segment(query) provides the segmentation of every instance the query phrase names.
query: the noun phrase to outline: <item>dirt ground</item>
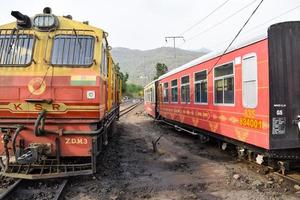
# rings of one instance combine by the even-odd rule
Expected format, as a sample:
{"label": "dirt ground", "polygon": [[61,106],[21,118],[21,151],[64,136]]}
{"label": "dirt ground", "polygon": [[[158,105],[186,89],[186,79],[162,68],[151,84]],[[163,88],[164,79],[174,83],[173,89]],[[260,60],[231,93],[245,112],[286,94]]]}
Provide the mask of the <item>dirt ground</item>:
{"label": "dirt ground", "polygon": [[[209,200],[220,199],[234,199],[238,200],[251,199],[290,199],[288,200],[300,199],[300,196],[294,191],[293,186],[279,178],[262,172],[258,172],[246,164],[238,161],[227,152],[222,151],[212,144],[201,144],[197,138],[182,132],[178,132],[166,126],[160,124],[154,123],[150,117],[146,116],[141,105],[120,119],[116,126],[117,130],[113,138],[101,157],[99,159],[99,165],[97,174],[90,176],[72,178],[65,193],[65,199],[78,199],[82,200],[95,199],[106,199],[110,200],[133,199],[205,199]],[[162,135],[158,145],[158,153],[153,153],[152,141],[160,136]]]}

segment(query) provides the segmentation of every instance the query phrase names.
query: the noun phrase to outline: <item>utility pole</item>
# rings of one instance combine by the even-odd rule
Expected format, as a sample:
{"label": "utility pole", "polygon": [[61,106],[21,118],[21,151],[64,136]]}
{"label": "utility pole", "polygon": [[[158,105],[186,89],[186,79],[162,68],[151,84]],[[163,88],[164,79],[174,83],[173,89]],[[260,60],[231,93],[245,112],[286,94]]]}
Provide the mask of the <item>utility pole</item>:
{"label": "utility pole", "polygon": [[184,42],[185,40],[183,36],[166,36],[165,39],[166,42],[168,42],[168,39],[173,39],[174,54],[175,59],[176,57],[176,39],[183,39]]}

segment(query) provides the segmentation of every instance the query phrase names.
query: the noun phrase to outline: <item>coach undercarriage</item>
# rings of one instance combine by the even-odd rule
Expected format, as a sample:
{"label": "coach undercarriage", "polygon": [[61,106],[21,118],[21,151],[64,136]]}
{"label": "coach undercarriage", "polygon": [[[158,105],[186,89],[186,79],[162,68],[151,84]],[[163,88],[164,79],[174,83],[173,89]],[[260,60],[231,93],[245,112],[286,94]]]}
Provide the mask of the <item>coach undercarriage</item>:
{"label": "coach undercarriage", "polygon": [[205,130],[168,119],[160,117],[156,122],[167,124],[169,126],[174,127],[177,131],[181,132],[181,131],[197,136],[201,143],[205,143],[213,140],[217,143],[219,148],[223,150],[227,150],[230,149],[230,151],[235,153],[236,156],[240,159],[249,160],[247,161],[255,162],[260,165],[265,165],[284,174],[289,171],[298,170],[300,169],[300,149],[282,149],[268,150],[255,146],[230,138]]}

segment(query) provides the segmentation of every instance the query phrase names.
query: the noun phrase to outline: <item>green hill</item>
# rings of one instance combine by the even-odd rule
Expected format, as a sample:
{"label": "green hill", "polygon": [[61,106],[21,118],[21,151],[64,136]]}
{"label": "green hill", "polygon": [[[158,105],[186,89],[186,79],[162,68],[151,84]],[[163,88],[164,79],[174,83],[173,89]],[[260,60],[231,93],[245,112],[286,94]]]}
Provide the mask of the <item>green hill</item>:
{"label": "green hill", "polygon": [[153,79],[155,72],[155,66],[157,62],[165,63],[168,67],[169,71],[181,65],[186,63],[207,53],[207,51],[191,51],[180,49],[176,49],[176,58],[175,55],[174,48],[166,47],[159,48],[155,49],[142,51],[143,50],[137,50],[119,47],[112,49],[112,53],[114,61],[120,64],[121,71],[129,73],[129,78],[128,82],[140,85],[145,85]]}

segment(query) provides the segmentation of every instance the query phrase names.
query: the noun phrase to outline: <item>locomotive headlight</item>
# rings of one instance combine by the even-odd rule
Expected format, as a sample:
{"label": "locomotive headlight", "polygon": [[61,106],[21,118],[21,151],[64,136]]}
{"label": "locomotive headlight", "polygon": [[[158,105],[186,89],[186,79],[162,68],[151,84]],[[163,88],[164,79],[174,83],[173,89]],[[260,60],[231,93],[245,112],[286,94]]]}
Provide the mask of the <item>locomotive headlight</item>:
{"label": "locomotive headlight", "polygon": [[43,30],[47,31],[53,29],[55,29],[58,25],[58,20],[56,16],[52,14],[38,14],[40,15],[36,15],[33,20],[33,25],[37,28],[41,30]]}
{"label": "locomotive headlight", "polygon": [[87,99],[95,99],[95,95],[96,97],[95,92],[95,91],[87,91]]}

